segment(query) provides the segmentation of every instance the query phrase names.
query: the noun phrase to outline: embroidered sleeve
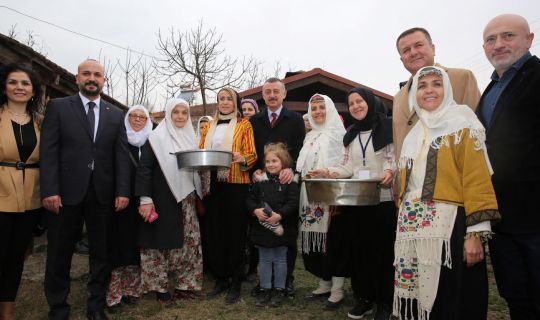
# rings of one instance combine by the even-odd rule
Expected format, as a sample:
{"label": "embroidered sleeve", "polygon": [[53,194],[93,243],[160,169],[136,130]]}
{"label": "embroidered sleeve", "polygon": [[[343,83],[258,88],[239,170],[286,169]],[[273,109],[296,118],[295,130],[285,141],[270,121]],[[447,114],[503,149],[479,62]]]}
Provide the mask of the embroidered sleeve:
{"label": "embroidered sleeve", "polygon": [[352,176],[354,172],[353,157],[351,156],[353,143],[345,148],[343,153],[342,158],[338,166],[328,168],[330,175],[337,174],[337,178],[348,178]]}
{"label": "embroidered sleeve", "polygon": [[456,146],[456,161],[462,174],[463,194],[463,198],[464,206],[467,217],[467,225],[472,225],[485,220],[493,220],[499,218],[497,203],[494,190],[491,182],[491,178],[487,164],[485,159],[483,150],[478,148],[475,139],[470,136],[469,130],[464,130],[461,141]]}

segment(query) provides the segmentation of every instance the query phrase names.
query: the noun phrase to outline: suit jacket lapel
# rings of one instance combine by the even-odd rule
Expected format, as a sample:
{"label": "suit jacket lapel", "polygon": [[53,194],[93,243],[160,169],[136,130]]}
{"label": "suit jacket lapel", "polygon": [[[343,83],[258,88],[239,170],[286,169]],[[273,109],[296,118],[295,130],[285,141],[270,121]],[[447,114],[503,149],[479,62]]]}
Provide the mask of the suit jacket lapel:
{"label": "suit jacket lapel", "polygon": [[525,70],[522,66],[522,69],[517,72],[514,77],[506,87],[503,91],[499,97],[499,99],[496,103],[492,116],[491,121],[487,127],[492,127],[497,120],[504,109],[507,108],[507,101],[509,98],[514,96],[513,91],[520,87],[522,82],[525,77],[524,76],[528,70]]}
{"label": "suit jacket lapel", "polygon": [[415,111],[413,107],[412,111],[409,104],[409,96],[410,88],[412,84],[412,78],[410,78],[407,82],[402,89],[403,91],[401,96],[400,99],[404,100],[401,104],[405,106],[404,108],[401,108],[404,118],[409,119],[410,119],[415,115]]}
{"label": "suit jacket lapel", "polygon": [[77,118],[81,121],[82,125],[85,129],[85,130],[91,139],[93,140],[93,138],[88,121],[88,120],[82,101],[79,96],[78,94],[72,97],[74,98],[71,101],[71,105],[75,114],[76,114]]}
{"label": "suit jacket lapel", "polygon": [[96,143],[102,134],[105,124],[107,120],[108,119],[107,114],[110,109],[110,108],[107,102],[102,99],[100,100],[99,115],[99,120],[95,141]]}
{"label": "suit jacket lapel", "polygon": [[271,128],[271,126],[267,111],[265,110],[264,110],[260,113],[261,117],[261,120],[263,123],[267,128]]}

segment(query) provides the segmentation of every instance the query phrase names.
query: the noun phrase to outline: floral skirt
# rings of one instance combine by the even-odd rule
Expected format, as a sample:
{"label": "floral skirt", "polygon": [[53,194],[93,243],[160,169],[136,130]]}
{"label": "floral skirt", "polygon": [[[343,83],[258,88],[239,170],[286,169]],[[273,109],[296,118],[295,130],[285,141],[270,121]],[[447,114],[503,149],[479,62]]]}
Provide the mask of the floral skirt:
{"label": "floral skirt", "polygon": [[127,296],[140,297],[141,293],[141,280],[140,267],[137,265],[132,265],[115,268],[111,273],[111,277],[108,290],[107,291],[106,300],[107,306],[112,306],[121,302],[122,297]]}
{"label": "floral skirt", "polygon": [[201,290],[203,277],[203,264],[200,233],[198,219],[196,215],[195,206],[194,195],[192,194],[182,201],[184,232],[183,247],[176,249],[157,249],[141,248],[141,271],[142,291],[145,293],[152,291],[164,293],[168,292],[169,284],[169,273],[173,273],[173,285],[175,289],[184,290]]}

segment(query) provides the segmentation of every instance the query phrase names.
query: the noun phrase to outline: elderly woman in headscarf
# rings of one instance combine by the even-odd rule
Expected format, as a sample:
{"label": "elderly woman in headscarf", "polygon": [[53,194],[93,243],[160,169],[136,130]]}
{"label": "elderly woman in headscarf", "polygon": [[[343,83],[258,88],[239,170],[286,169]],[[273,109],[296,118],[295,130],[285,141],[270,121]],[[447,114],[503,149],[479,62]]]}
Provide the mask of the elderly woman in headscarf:
{"label": "elderly woman in headscarf", "polygon": [[[112,266],[111,278],[106,298],[107,305],[110,311],[121,306],[122,302],[129,304],[133,303],[141,296],[140,279],[140,256],[138,244],[138,225],[140,219],[138,213],[139,197],[132,196],[129,204],[127,208],[113,215],[112,220],[111,262]],[[153,125],[148,112],[144,106],[140,105],[136,105],[129,108],[124,120],[128,141],[128,145],[125,152],[129,154],[130,160],[129,165],[131,174],[132,192],[133,195],[135,184],[135,175],[143,146],[146,142],[153,128]]]}
{"label": "elderly woman in headscarf", "polygon": [[205,218],[208,254],[210,271],[216,279],[215,288],[206,296],[211,298],[217,296],[226,291],[225,304],[235,303],[239,298],[245,258],[245,250],[249,217],[245,200],[247,196],[250,181],[249,170],[255,163],[257,159],[252,126],[248,120],[240,117],[239,107],[240,101],[237,93],[233,89],[223,88],[217,93],[218,105],[214,119],[206,129],[202,131],[199,147],[206,149],[232,151],[232,165],[228,168],[211,171],[204,180],[205,191],[210,193],[205,197],[206,213]]}
{"label": "elderly woman in headscarf", "polygon": [[[467,314],[478,314],[469,310],[465,313],[460,288],[464,269],[484,260],[482,239],[490,236],[490,221],[500,217],[493,187],[491,183],[491,167],[486,152],[484,128],[468,106],[459,105],[453,100],[452,89],[448,76],[442,68],[428,66],[419,70],[413,79],[409,101],[420,119],[405,138],[398,164],[401,182],[399,190],[399,210],[395,248],[395,277],[394,314],[404,317],[413,314],[416,319],[468,319]],[[469,274],[467,281],[473,282],[472,286],[486,286],[487,279],[485,274]],[[474,301],[466,302],[469,307],[487,309],[480,301],[488,301],[480,297]]]}
{"label": "elderly woman in headscarf", "polygon": [[[163,307],[174,306],[174,299],[193,299],[201,289],[203,276],[202,255],[199,226],[195,210],[196,197],[202,195],[199,174],[191,169],[178,169],[175,152],[197,149],[197,143],[194,130],[191,122],[188,103],[181,99],[173,99],[166,102],[165,118],[149,136],[148,142],[144,145],[137,173],[135,194],[140,196],[139,213],[144,221],[140,221],[139,238],[143,292],[155,291],[157,299]],[[173,296],[169,292],[168,273],[175,273],[172,285],[175,289]]]}
{"label": "elderly woman in headscarf", "polygon": [[[337,208],[320,203],[310,202],[307,197],[305,182],[301,183],[300,201],[300,231],[302,243],[302,251],[305,269],[319,278],[319,286],[308,295],[307,299],[317,299],[323,297],[329,297],[324,307],[329,309],[340,304],[343,300],[343,286],[344,278],[347,274],[346,269],[347,253],[342,250],[345,246],[341,243],[345,220],[339,215],[334,215]],[[324,168],[337,165],[341,159],[344,148],[342,142],[345,131],[343,123],[333,102],[328,96],[317,93],[310,98],[308,107],[307,118],[312,129],[306,135],[303,146],[298,157],[296,170],[304,180],[309,171],[320,168]]]}
{"label": "elderly woman in headscarf", "polygon": [[341,163],[336,166],[311,171],[307,174],[314,177],[339,178],[374,179],[381,179],[381,186],[380,205],[371,206],[342,207],[342,214],[348,219],[349,231],[349,244],[351,264],[351,283],[356,302],[355,306],[348,314],[350,318],[357,319],[372,312],[374,303],[378,306],[375,319],[390,318],[393,288],[393,249],[395,225],[395,207],[392,199],[390,187],[395,167],[391,120],[382,111],[384,107],[379,99],[375,97],[371,90],[360,88],[355,88],[348,92],[347,100],[349,112],[353,119],[353,124],[349,128],[343,139],[345,149]]}
{"label": "elderly woman in headscarf", "polygon": [[241,110],[243,117],[244,118],[249,120],[250,117],[258,113],[259,113],[259,107],[257,103],[254,99],[250,99],[246,98],[241,100]]}

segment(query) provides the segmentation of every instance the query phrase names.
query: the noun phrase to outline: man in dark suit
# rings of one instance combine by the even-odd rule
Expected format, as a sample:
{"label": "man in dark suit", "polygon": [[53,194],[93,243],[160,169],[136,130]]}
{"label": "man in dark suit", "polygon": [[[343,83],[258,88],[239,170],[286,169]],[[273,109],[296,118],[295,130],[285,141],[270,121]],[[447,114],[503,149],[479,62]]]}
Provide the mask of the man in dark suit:
{"label": "man in dark suit", "polygon": [[[282,142],[287,144],[288,150],[294,162],[292,169],[283,170],[280,174],[280,181],[283,183],[290,183],[293,179],[296,160],[302,147],[305,134],[305,128],[303,119],[298,113],[286,109],[282,104],[286,96],[286,89],[284,83],[280,80],[276,78],[269,78],[263,86],[262,93],[267,108],[263,111],[251,117],[250,121],[252,125],[254,134],[256,151],[258,156],[258,161],[254,175],[257,175],[264,166],[264,147],[267,143],[274,142]],[[288,245],[287,258],[287,286],[286,291],[289,296],[294,296],[293,275],[297,252],[296,240]]]}
{"label": "man in dark suit", "polygon": [[505,14],[496,17],[489,22],[484,30],[483,45],[486,56],[495,69],[491,77],[492,80],[483,94],[477,110],[477,115],[486,128],[486,142],[488,154],[494,171],[492,178],[502,220],[493,226],[494,234],[489,243],[492,262],[499,293],[507,301],[512,319],[540,319],[540,210],[536,199],[540,193],[540,92],[540,60],[529,52],[534,37],[526,20],[518,15]]}
{"label": "man in dark suit", "polygon": [[40,150],[40,169],[41,192],[43,206],[49,211],[48,248],[45,279],[45,294],[50,308],[49,319],[69,319],[70,306],[66,302],[70,288],[70,267],[75,243],[80,237],[82,222],[86,222],[89,244],[90,278],[88,284],[89,297],[87,303],[87,311],[88,319],[107,319],[104,312],[106,291],[110,274],[110,269],[108,253],[109,229],[113,208],[118,211],[126,207],[129,200],[129,160],[126,147],[127,139],[124,124],[124,114],[120,109],[100,99],[100,93],[105,81],[103,68],[96,60],[86,60],[79,65],[76,80],[80,92],[72,96],[51,100],[48,105],[42,127]]}
{"label": "man in dark suit", "polygon": [[[262,92],[263,98],[267,107],[266,109],[250,118],[254,133],[256,150],[258,157],[258,162],[255,169],[262,169],[264,166],[264,147],[267,143],[274,142],[282,142],[287,144],[289,152],[295,163],[302,147],[305,136],[305,129],[303,119],[298,113],[289,110],[282,105],[287,93],[284,85],[282,81],[276,78],[269,78],[263,86]],[[292,170],[290,173],[292,180]]]}

